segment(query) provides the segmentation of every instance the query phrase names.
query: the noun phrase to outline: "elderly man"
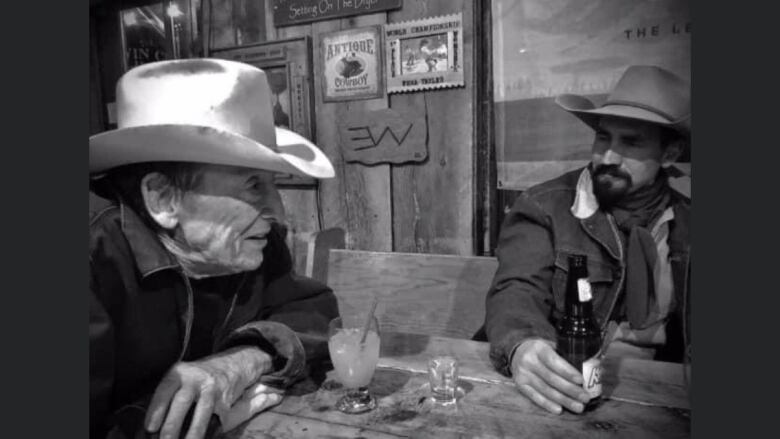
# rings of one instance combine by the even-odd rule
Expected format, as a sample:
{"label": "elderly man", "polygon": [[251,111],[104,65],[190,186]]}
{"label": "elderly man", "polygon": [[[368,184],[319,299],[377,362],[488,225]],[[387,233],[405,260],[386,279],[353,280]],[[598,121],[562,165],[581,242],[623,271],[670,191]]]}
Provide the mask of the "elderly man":
{"label": "elderly man", "polygon": [[610,349],[619,354],[681,362],[689,355],[688,297],[690,200],[669,187],[669,168],[688,144],[690,110],[688,85],[672,73],[654,66],[633,66],[627,69],[604,104],[598,107],[582,96],[560,95],[555,102],[595,130],[591,162],[586,166],[526,190],[517,200],[502,225],[497,250],[499,265],[486,300],[485,334],[491,345],[491,359],[498,370],[513,377],[521,393],[551,412],[560,413],[563,407],[580,413],[589,399],[582,387],[582,375],[556,353],[556,324],[563,314],[568,254],[582,254],[588,257],[589,280],[592,286],[594,316],[603,330],[611,320],[619,324]]}
{"label": "elderly man", "polygon": [[274,126],[271,95],[264,71],[242,63],[209,59],[154,62],[130,70],[117,83],[118,129],[90,137],[90,413],[91,437],[137,437],[150,433],[165,438],[200,438],[217,428],[230,429],[281,400],[284,387],[305,374],[307,362],[327,357],[327,325],[338,313],[335,296],[326,286],[292,273],[291,258],[285,243],[284,210],[274,180],[275,171],[327,179],[335,174],[330,162],[315,146],[301,136]]}

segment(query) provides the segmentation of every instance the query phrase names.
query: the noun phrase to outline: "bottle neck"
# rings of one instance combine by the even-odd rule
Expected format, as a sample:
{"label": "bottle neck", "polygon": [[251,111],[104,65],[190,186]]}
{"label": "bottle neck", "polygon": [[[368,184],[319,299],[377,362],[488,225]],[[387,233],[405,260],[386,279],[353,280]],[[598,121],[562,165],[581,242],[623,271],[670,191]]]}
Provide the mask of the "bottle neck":
{"label": "bottle neck", "polygon": [[574,298],[567,298],[566,305],[566,313],[570,316],[576,318],[584,318],[592,316],[592,301],[590,300],[583,302],[579,301],[579,297],[578,296]]}

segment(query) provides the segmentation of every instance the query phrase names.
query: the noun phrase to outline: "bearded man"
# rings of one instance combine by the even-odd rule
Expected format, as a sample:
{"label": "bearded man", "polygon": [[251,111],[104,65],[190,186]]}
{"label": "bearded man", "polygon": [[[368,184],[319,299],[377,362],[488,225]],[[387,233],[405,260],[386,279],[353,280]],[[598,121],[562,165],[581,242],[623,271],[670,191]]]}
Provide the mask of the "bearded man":
{"label": "bearded man", "polygon": [[671,72],[654,66],[629,66],[601,107],[581,96],[560,95],[555,102],[595,130],[590,164],[522,192],[502,224],[496,253],[500,263],[486,299],[485,327],[475,337],[489,340],[491,361],[500,372],[513,377],[521,393],[550,412],[560,413],[563,407],[581,413],[590,396],[582,388],[583,375],[556,353],[556,324],[563,315],[569,254],[587,255],[594,315],[603,332],[611,320],[618,326],[609,348],[612,354],[688,363],[690,359],[689,291],[690,249],[689,233],[690,200],[669,186],[669,168],[687,147],[690,133],[689,85]]}

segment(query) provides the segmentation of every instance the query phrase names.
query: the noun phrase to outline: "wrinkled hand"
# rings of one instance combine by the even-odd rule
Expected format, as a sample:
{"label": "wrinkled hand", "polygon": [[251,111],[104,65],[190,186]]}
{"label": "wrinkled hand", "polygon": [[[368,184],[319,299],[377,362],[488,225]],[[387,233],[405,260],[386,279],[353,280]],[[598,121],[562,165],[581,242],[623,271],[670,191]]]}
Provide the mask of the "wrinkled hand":
{"label": "wrinkled hand", "polygon": [[183,421],[193,404],[196,404],[186,439],[198,439],[204,436],[212,414],[217,414],[221,419],[230,418],[231,409],[247,388],[258,380],[261,375],[270,369],[271,357],[256,348],[244,347],[237,347],[195,362],[179,362],[172,367],[157,387],[146,414],[145,424],[147,431],[156,433],[159,429],[161,439],[178,439]]}
{"label": "wrinkled hand", "polygon": [[283,398],[283,393],[281,390],[269,387],[261,383],[256,383],[248,388],[240,399],[233,405],[229,411],[220,417],[223,432],[229,431],[246,421],[258,413],[280,403]]}
{"label": "wrinkled hand", "polygon": [[558,414],[562,412],[562,405],[574,412],[581,413],[584,408],[583,403],[589,402],[589,396],[582,387],[583,379],[581,373],[556,353],[551,342],[540,339],[531,339],[522,343],[516,350],[512,359],[511,368],[514,380],[520,392],[537,404],[551,412]]}

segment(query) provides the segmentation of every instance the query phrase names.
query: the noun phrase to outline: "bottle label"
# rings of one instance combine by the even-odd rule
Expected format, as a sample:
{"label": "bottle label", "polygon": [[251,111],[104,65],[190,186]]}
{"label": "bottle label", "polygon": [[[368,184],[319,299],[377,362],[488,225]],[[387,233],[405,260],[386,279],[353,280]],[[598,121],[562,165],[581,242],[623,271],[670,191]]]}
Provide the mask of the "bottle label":
{"label": "bottle label", "polygon": [[579,297],[580,302],[585,302],[591,300],[592,296],[591,289],[591,285],[587,279],[582,278],[577,280],[577,285]]}
{"label": "bottle label", "polygon": [[602,370],[600,358],[595,357],[589,359],[582,363],[583,381],[583,387],[590,396],[592,398],[598,397],[602,394],[601,375]]}

